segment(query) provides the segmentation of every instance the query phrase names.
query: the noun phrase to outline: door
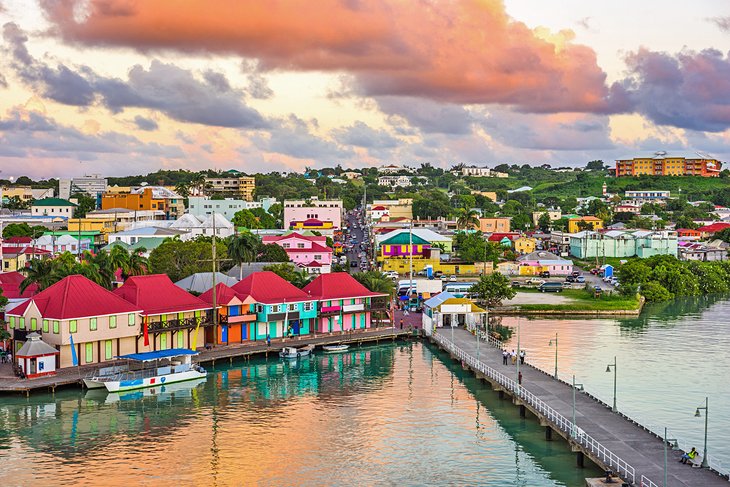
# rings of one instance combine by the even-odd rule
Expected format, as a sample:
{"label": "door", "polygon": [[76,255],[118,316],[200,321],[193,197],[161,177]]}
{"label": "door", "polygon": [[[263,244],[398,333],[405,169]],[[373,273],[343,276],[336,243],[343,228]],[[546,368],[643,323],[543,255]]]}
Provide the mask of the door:
{"label": "door", "polygon": [[271,338],[277,337],[277,323],[273,322],[275,323],[269,323],[269,334]]}
{"label": "door", "polygon": [[292,333],[295,335],[299,335],[300,333],[300,321],[298,320],[294,320],[291,322],[292,328]]}
{"label": "door", "polygon": [[168,349],[168,337],[166,332],[160,335],[160,350],[164,350]]}
{"label": "door", "polygon": [[35,358],[31,358],[30,361],[30,369],[27,375],[30,374],[36,374],[37,372],[37,359]]}
{"label": "door", "polygon": [[333,319],[334,318],[330,317],[328,319],[328,331],[331,332],[333,331]]}
{"label": "door", "polygon": [[92,363],[93,361],[93,347],[92,343],[86,343],[85,346],[85,363]]}
{"label": "door", "polygon": [[184,348],[184,333],[182,332],[177,332],[177,348]]}
{"label": "door", "polygon": [[364,313],[360,315],[360,328],[364,329],[365,327],[366,329],[366,316]]}
{"label": "door", "polygon": [[113,347],[112,340],[106,340],[105,343],[105,360],[111,360],[113,356]]}
{"label": "door", "polygon": [[228,326],[224,325],[221,325],[221,342],[227,344],[228,342]]}

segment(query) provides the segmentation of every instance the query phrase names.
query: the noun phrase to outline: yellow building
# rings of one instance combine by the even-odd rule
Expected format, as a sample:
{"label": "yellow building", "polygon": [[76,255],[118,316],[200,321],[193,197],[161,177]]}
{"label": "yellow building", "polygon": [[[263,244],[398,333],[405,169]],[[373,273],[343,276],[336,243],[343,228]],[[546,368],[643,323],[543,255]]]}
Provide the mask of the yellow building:
{"label": "yellow building", "polygon": [[666,176],[688,176],[719,177],[722,163],[713,157],[699,152],[676,152],[659,151],[643,156],[616,160],[616,177],[645,175]]}
{"label": "yellow building", "polygon": [[592,216],[584,216],[582,217],[572,218],[568,220],[568,233],[576,233],[584,229],[596,231],[604,228],[602,220],[596,217]]}
{"label": "yellow building", "polygon": [[106,234],[115,232],[115,221],[113,217],[109,219],[93,219],[83,218],[79,219],[77,218],[68,220],[68,232],[86,232],[88,231],[93,232],[98,232],[105,236]]}
{"label": "yellow building", "polygon": [[523,254],[527,254],[535,251],[537,243],[536,239],[529,237],[521,236],[513,241],[515,250],[518,253]]}
{"label": "yellow building", "polygon": [[389,216],[388,220],[392,220],[402,218],[409,220],[413,219],[412,206],[412,199],[408,198],[404,198],[396,200],[373,200],[372,208],[381,206],[386,209],[385,213]]}
{"label": "yellow building", "polygon": [[247,176],[240,176],[238,177],[226,177],[206,178],[206,192],[210,194],[215,194],[232,195],[249,202],[253,200],[253,196],[255,188],[255,178]]}
{"label": "yellow building", "polygon": [[511,218],[501,217],[499,218],[479,218],[479,230],[485,233],[510,233]]}
{"label": "yellow building", "polygon": [[[446,263],[436,259],[413,258],[413,273],[425,270],[427,266],[432,266],[434,272],[441,272],[446,275],[470,275],[474,276],[483,273],[485,267],[483,263]],[[383,272],[395,271],[401,274],[405,274],[409,272],[410,268],[409,263],[411,259],[397,258],[388,258],[378,257],[377,259],[382,265]],[[487,274],[491,273],[493,268],[490,261],[487,266]]]}

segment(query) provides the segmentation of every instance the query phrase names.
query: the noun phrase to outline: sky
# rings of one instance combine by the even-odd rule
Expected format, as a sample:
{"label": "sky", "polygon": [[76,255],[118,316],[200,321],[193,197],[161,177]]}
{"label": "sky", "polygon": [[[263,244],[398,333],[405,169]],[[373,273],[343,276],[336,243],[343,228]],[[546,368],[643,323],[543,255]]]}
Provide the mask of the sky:
{"label": "sky", "polygon": [[640,152],[662,150],[700,150],[730,163],[730,3],[724,0],[587,2],[583,0],[317,0],[279,0],[275,2],[233,0],[0,0],[0,179],[27,175],[35,178],[143,174],[161,169],[236,169],[247,172],[302,171],[306,167],[363,167],[394,163],[416,165],[427,162],[446,168],[456,163],[580,166],[593,159],[611,160]]}

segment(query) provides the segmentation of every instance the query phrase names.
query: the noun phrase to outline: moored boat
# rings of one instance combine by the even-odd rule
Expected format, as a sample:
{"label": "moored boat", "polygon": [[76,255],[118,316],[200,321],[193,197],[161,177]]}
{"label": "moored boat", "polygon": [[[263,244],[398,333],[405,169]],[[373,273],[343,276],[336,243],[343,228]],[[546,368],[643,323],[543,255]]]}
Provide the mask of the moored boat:
{"label": "moored boat", "polygon": [[94,388],[101,384],[110,392],[118,392],[151,387],[190,380],[205,378],[208,374],[201,366],[192,363],[191,357],[199,353],[188,349],[172,349],[124,355],[116,358],[128,360],[127,370],[104,374],[98,373],[84,381],[86,385],[91,384]]}
{"label": "moored boat", "polygon": [[283,358],[293,359],[306,356],[310,354],[314,350],[314,345],[308,345],[298,349],[295,347],[283,347],[279,354],[280,357]]}
{"label": "moored boat", "polygon": [[325,345],[322,347],[324,352],[327,353],[337,353],[346,351],[349,349],[349,345],[343,344],[336,344],[332,345]]}

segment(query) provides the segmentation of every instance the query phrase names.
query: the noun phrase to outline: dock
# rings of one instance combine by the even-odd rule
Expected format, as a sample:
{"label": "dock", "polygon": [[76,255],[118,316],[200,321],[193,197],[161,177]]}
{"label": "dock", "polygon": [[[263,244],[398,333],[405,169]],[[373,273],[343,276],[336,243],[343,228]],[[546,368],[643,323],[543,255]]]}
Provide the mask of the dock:
{"label": "dock", "polygon": [[[377,343],[405,338],[414,334],[411,330],[388,327],[381,327],[371,329],[329,333],[322,333],[285,338],[272,339],[271,346],[267,346],[265,340],[245,342],[241,344],[225,345],[200,350],[195,362],[202,364],[209,364],[214,367],[216,363],[232,363],[237,359],[264,356],[273,356],[278,358],[278,352],[284,347],[290,346],[301,347],[311,344],[319,347],[330,344],[338,344],[361,345],[371,343]],[[82,379],[101,366],[107,366],[111,364],[107,362],[103,364],[95,364],[59,369],[56,375],[29,379],[20,379],[11,375],[7,376],[0,375],[0,394],[7,393],[24,393],[28,396],[31,391],[48,392],[55,392],[56,388],[75,386],[82,386]],[[6,364],[9,371],[10,366]]]}
{"label": "dock", "polygon": [[[572,421],[573,387],[528,364],[521,365],[522,383],[518,385],[514,364],[503,365],[498,341],[481,341],[477,360],[477,342],[475,336],[461,327],[452,330],[440,329],[430,338],[464,367],[474,372],[477,377],[486,381],[505,398],[509,396],[524,418],[528,410],[545,428],[545,437],[548,442],[557,434],[570,444],[578,465],[582,466],[586,457],[603,469],[611,470],[631,486],[656,487],[663,485],[664,476],[665,450],[663,439],[646,428],[584,392],[576,393],[576,421]],[[679,462],[681,451],[668,450],[667,471],[667,487],[728,486],[728,479],[712,469],[694,468]]]}

